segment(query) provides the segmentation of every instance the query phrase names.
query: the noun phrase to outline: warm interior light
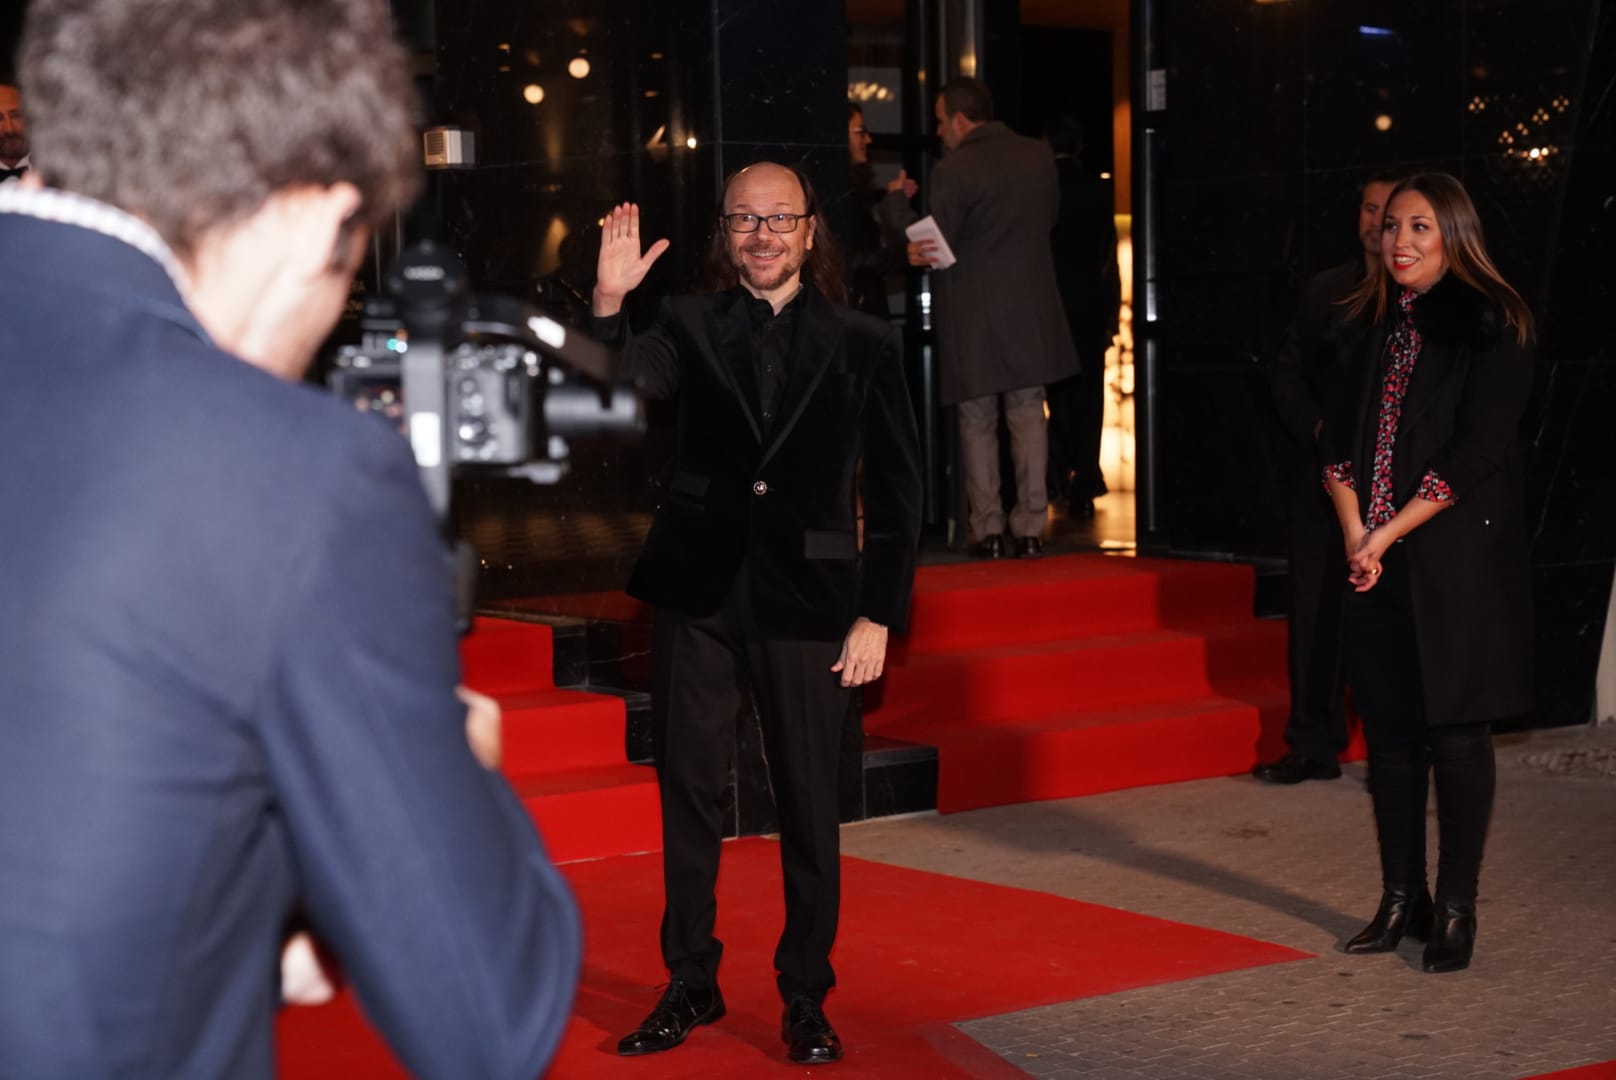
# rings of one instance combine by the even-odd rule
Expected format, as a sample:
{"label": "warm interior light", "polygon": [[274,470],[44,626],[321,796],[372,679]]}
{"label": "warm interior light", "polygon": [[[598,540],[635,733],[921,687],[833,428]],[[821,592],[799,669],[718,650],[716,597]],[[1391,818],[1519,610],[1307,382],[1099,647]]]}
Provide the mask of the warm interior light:
{"label": "warm interior light", "polygon": [[524,100],[530,104],[537,105],[543,101],[545,94],[543,87],[535,83],[526,85],[522,92]]}
{"label": "warm interior light", "polygon": [[1374,127],[1379,131],[1384,132],[1389,130],[1393,125],[1393,121],[1391,116],[1387,114],[1380,114],[1375,117],[1374,122]]}
{"label": "warm interior light", "polygon": [[591,68],[589,61],[584,57],[580,56],[572,59],[568,65],[568,72],[574,79],[583,79],[589,75]]}

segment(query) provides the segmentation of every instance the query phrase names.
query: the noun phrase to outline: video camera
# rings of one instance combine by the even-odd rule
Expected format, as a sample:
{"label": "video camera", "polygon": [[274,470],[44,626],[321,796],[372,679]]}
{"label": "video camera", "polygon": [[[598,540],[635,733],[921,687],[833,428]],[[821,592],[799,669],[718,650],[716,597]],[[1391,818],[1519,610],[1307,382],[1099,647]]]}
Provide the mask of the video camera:
{"label": "video camera", "polygon": [[360,321],[361,341],[338,349],[326,379],[329,388],[364,412],[382,415],[409,440],[433,510],[453,550],[461,632],[470,630],[478,563],[469,545],[454,541],[451,508],[454,475],[463,471],[522,477],[544,485],[563,479],[576,444],[634,440],[644,432],[641,399],[631,388],[614,384],[615,357],[604,347],[515,298],[470,295],[459,257],[441,245],[425,240],[402,251],[388,273],[386,294],[366,297]]}
{"label": "video camera", "polygon": [[386,295],[366,297],[360,323],[361,342],[339,349],[327,378],[329,388],[362,411],[386,416],[409,439],[434,511],[448,530],[453,473],[464,470],[524,477],[539,484],[555,484],[565,475],[574,444],[581,440],[634,439],[645,430],[642,403],[632,388],[614,385],[615,358],[604,347],[515,298],[470,295],[459,258],[443,245],[424,240],[402,251],[389,271]]}

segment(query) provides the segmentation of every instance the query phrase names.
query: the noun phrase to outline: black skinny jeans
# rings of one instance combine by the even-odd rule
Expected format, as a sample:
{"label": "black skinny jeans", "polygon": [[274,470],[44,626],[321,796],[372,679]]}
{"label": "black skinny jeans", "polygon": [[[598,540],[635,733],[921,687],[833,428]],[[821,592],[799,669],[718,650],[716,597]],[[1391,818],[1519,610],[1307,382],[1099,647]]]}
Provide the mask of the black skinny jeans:
{"label": "black skinny jeans", "polygon": [[1348,589],[1343,614],[1342,661],[1358,712],[1362,715],[1369,760],[1369,782],[1379,843],[1384,889],[1423,891],[1427,881],[1425,812],[1429,778],[1435,778],[1439,849],[1436,899],[1440,902],[1473,905],[1495,791],[1496,771],[1490,727],[1487,721],[1429,726],[1425,707],[1406,554],[1402,544],[1394,544],[1383,560],[1381,580],[1365,594]]}

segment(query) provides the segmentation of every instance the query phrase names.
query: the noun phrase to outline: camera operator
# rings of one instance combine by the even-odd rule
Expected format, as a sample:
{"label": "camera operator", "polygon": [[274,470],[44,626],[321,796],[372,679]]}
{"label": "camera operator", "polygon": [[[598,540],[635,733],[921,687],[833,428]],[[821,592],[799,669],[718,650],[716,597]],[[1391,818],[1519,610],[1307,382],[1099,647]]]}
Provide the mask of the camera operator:
{"label": "camera operator", "polygon": [[581,960],[577,910],[517,799],[497,774],[496,716],[458,700],[452,587],[441,542],[405,439],[297,380],[340,312],[370,228],[407,203],[418,183],[409,69],[380,0],[32,0],[19,63],[35,144],[52,165],[47,189],[33,175],[0,191],[0,361],[8,381],[0,405],[0,799],[0,1073],[29,1077],[271,1077],[278,968],[290,913],[297,909],[340,961],[366,1012],[415,1077],[534,1077],[550,1061],[567,1018]]}

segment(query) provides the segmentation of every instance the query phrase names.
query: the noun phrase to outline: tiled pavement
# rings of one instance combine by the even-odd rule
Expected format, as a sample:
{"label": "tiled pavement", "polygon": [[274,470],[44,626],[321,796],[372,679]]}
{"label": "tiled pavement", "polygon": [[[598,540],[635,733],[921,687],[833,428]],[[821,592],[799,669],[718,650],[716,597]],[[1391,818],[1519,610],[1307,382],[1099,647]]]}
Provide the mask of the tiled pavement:
{"label": "tiled pavement", "polygon": [[1395,955],[1348,957],[1335,947],[1368,920],[1378,900],[1378,869],[1362,766],[1349,766],[1343,779],[1283,788],[1241,778],[1212,780],[940,817],[926,814],[844,828],[845,854],[1051,893],[1271,941],[1316,954],[1315,958],[964,1022],[961,1029],[1031,1076],[1055,1078],[1420,1078],[1522,1078],[1616,1058],[1616,731],[1578,729],[1499,738],[1500,788],[1482,881],[1476,960],[1467,972],[1425,975],[1412,942]]}

